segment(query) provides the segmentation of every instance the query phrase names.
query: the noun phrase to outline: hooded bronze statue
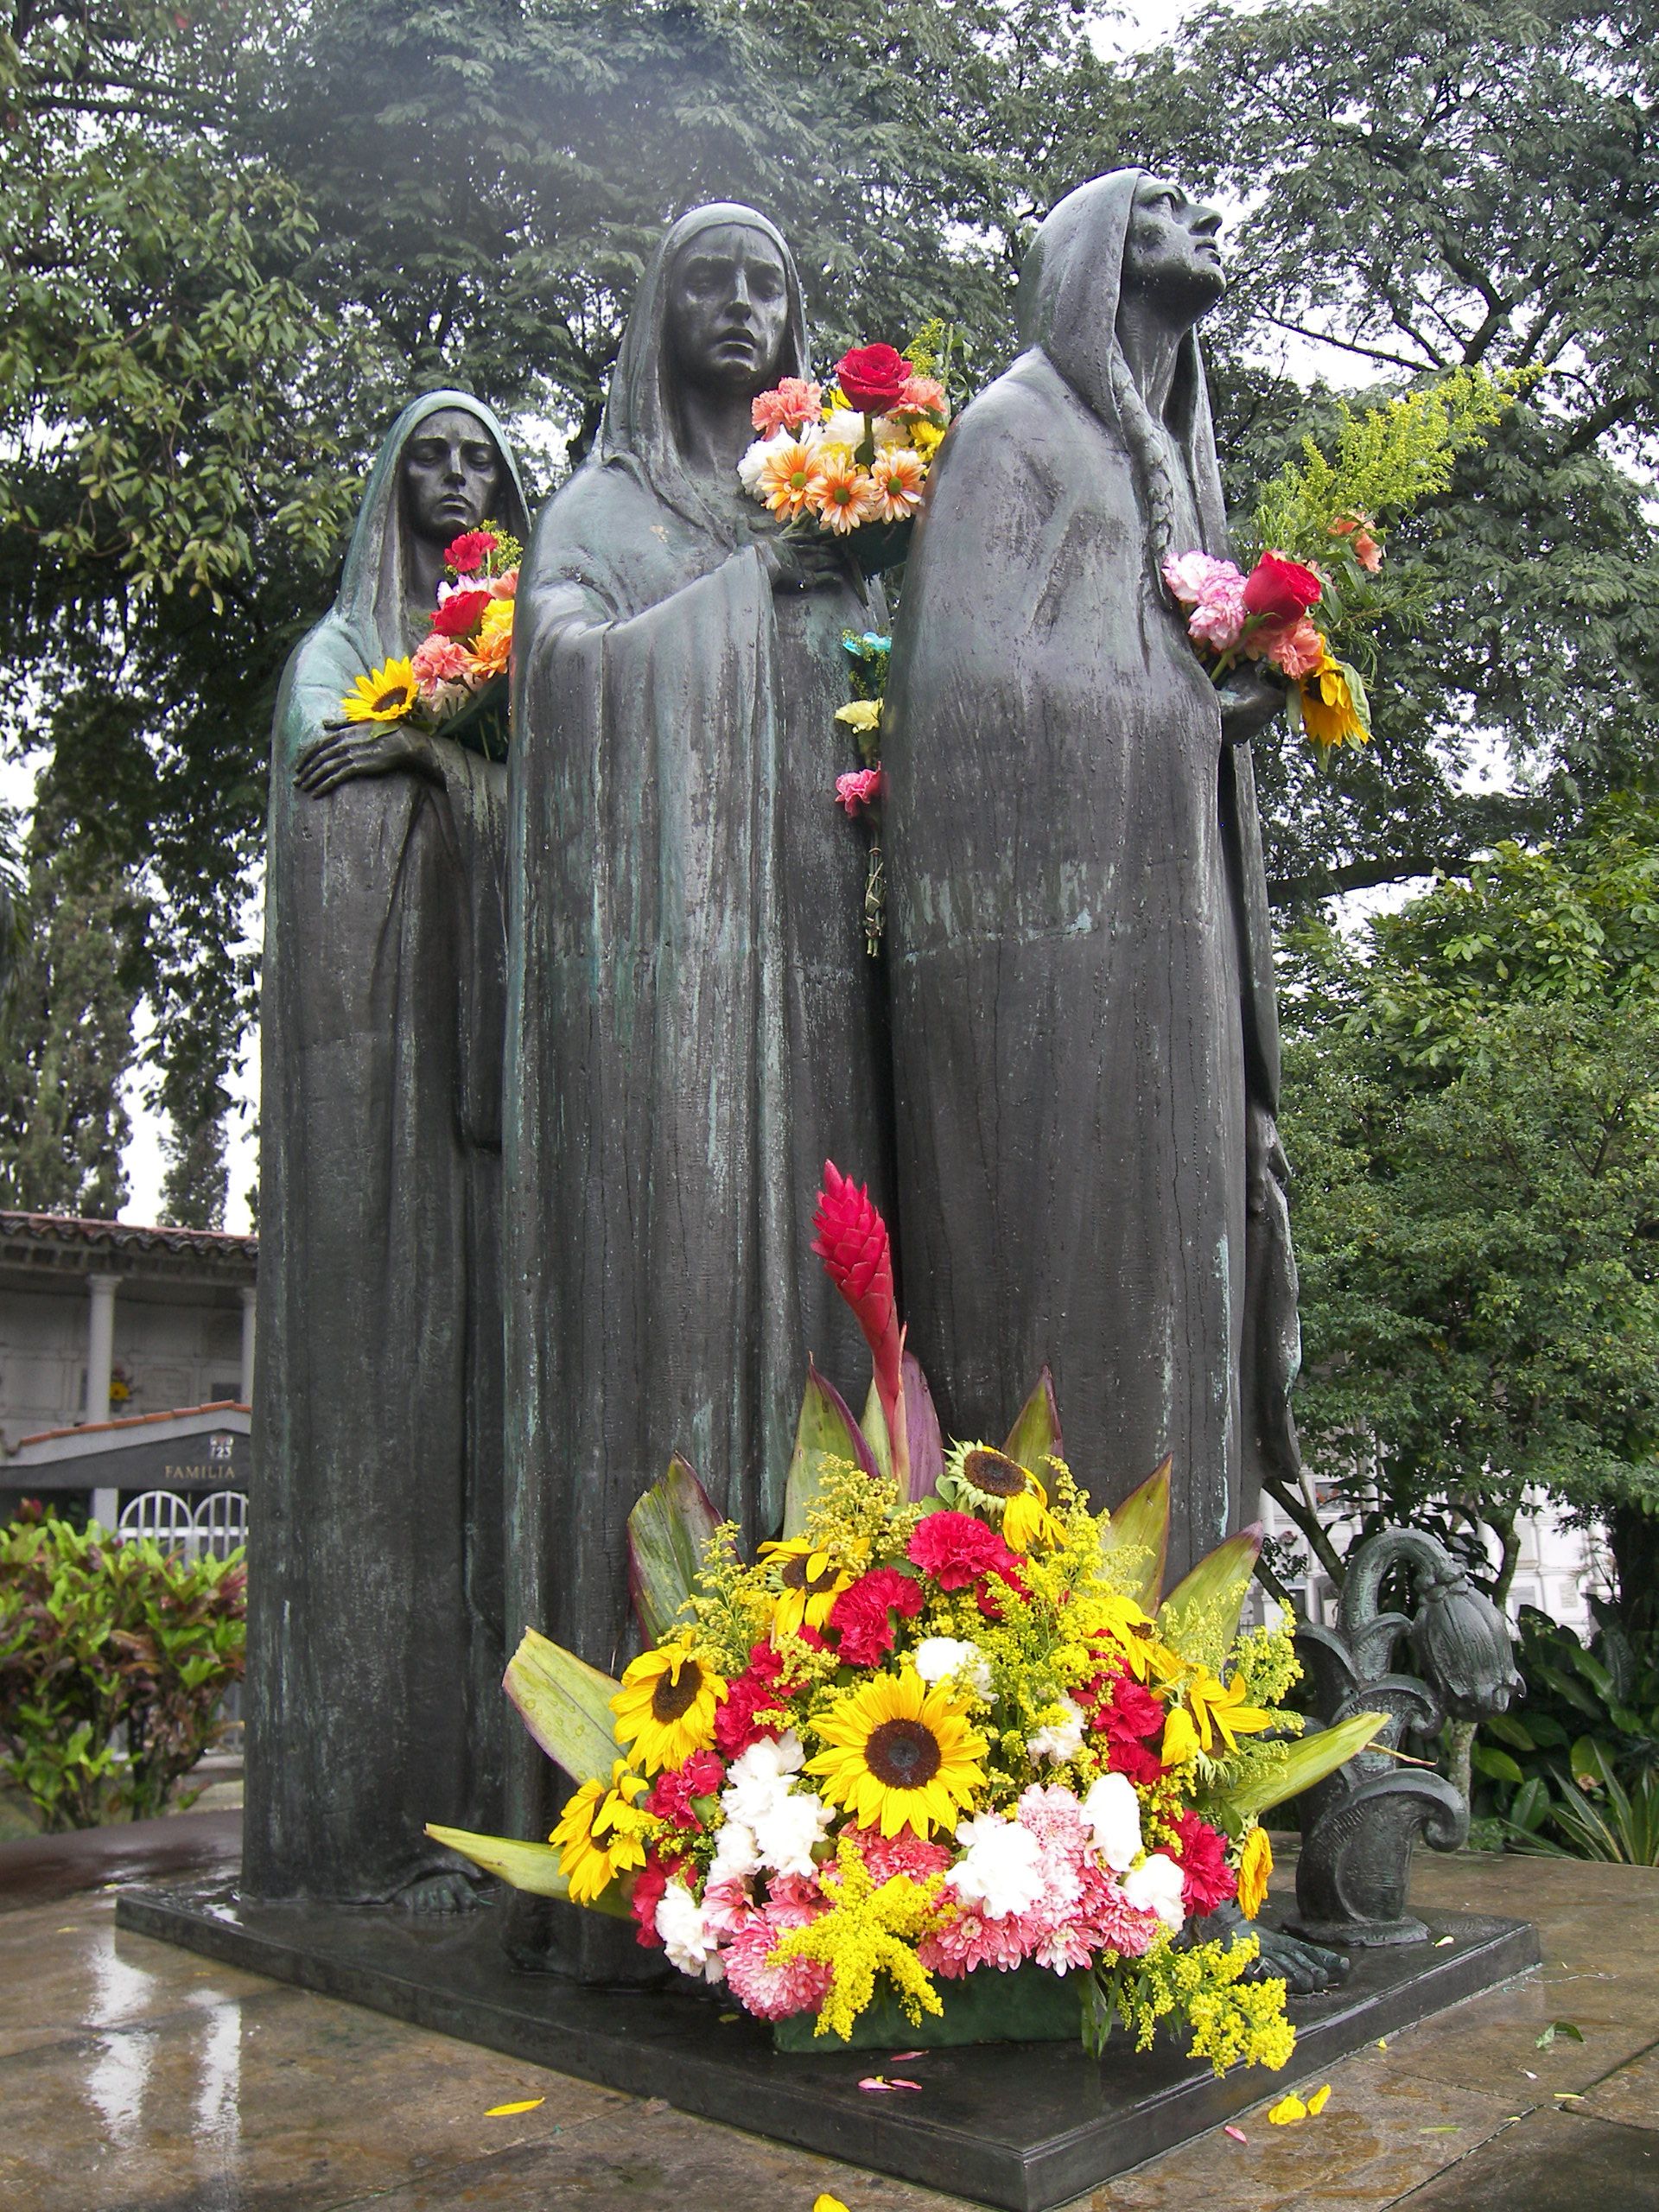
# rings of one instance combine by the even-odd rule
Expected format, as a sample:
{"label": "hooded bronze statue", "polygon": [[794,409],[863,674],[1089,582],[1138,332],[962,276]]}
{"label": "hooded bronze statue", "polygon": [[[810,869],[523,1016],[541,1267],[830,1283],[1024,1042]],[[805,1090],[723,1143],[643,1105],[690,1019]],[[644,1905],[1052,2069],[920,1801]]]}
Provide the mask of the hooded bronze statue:
{"label": "hooded bronze statue", "polygon": [[472,1897],[460,1863],[423,1839],[426,1821],[489,1827],[499,1820],[508,1716],[501,1695],[500,1310],[499,1281],[500,1081],[505,977],[505,772],[453,741],[396,726],[338,727],[353,683],[420,642],[448,539],[487,518],[526,535],[524,493],[501,425],[470,395],[438,391],[404,410],[372,471],[332,613],[296,647],[283,677],[273,734],[263,994],[260,1334],[254,1409],[245,1886],[251,1894],[454,1907]]}
{"label": "hooded bronze statue", "polygon": [[[862,951],[863,843],[834,807],[835,775],[851,758],[833,716],[847,695],[842,638],[881,615],[834,545],[783,537],[736,480],[754,393],[808,369],[799,277],[779,232],[749,208],[715,204],[675,223],[641,279],[594,453],[540,516],[523,579],[516,632],[505,1235],[510,1613],[611,1672],[632,1656],[625,1523],[637,1498],[681,1451],[749,1548],[775,1532],[808,1355],[851,1377],[867,1364],[855,1325],[810,1253],[813,1199],[826,1155],[887,1192],[891,1139],[880,969]],[[594,1974],[652,1963],[620,1932],[567,1908],[553,1915],[555,1954]],[[554,1809],[526,1773],[515,1831],[544,1836]]]}
{"label": "hooded bronze statue", "polygon": [[1252,672],[1217,689],[1196,658],[1160,569],[1172,554],[1228,550],[1211,423],[1194,324],[1223,289],[1215,216],[1174,188],[1128,169],[1092,181],[1065,198],[1039,228],[1021,276],[1021,357],[965,411],[941,448],[906,585],[885,720],[901,1252],[909,1338],[957,1435],[1001,1434],[1046,1360],[1053,1370],[1068,1462],[1098,1503],[1113,1504],[1173,1454],[1173,1576],[1249,1515],[1263,1468],[1294,1469],[1297,1450],[1287,1400],[1299,1357],[1295,1289],[1276,1130],[1279,1058],[1268,910],[1249,739],[1276,711],[1280,695]]}

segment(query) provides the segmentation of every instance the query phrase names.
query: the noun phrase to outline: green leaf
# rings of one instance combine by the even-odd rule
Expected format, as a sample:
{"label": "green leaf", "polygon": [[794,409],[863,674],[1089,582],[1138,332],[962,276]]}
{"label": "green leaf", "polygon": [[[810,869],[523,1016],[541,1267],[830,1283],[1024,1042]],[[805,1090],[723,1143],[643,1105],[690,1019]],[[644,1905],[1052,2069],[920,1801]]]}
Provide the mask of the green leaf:
{"label": "green leaf", "polygon": [[861,1433],[873,1454],[879,1473],[890,1479],[893,1473],[891,1442],[885,1413],[877,1386],[873,1376],[859,1425]]}
{"label": "green leaf", "polygon": [[714,1507],[687,1460],[675,1453],[664,1477],[638,1500],[628,1517],[629,1587],[635,1614],[648,1645],[663,1639],[694,1586],[705,1548],[719,1523]]}
{"label": "green leaf", "polygon": [[1387,1715],[1363,1712],[1332,1727],[1311,1732],[1286,1747],[1287,1758],[1230,1790],[1220,1793],[1213,1802],[1224,1824],[1234,1834],[1242,1821],[1256,1817],[1313,1786],[1364,1749],[1387,1724]]}
{"label": "green leaf", "polygon": [[826,1461],[852,1462],[873,1477],[878,1472],[875,1458],[845,1402],[810,1361],[786,1484],[782,1535],[786,1538],[804,1534],[808,1511],[817,1495]]}
{"label": "green leaf", "polygon": [[1156,1617],[1159,1631],[1177,1648],[1218,1669],[1236,1638],[1243,1607],[1262,1548],[1263,1531],[1259,1522],[1229,1538],[1197,1563],[1163,1601]]}
{"label": "green leaf", "polygon": [[1063,1457],[1061,1429],[1051,1370],[1045,1364],[1034,1387],[1020,1411],[1002,1447],[1007,1456],[1040,1478],[1045,1459]]}
{"label": "green leaf", "polygon": [[1569,2021],[1559,2020],[1549,2023],[1535,2040],[1535,2049],[1543,2050],[1550,2049],[1558,2038],[1564,2038],[1580,2044],[1585,2043],[1584,2032],[1574,2024]]}
{"label": "green leaf", "polygon": [[1103,1556],[1117,1550],[1141,1550],[1147,1555],[1139,1582],[1129,1592],[1147,1612],[1154,1611],[1160,1601],[1167,1556],[1172,1458],[1166,1457],[1150,1477],[1112,1510],[1102,1534],[1101,1547]]}
{"label": "green leaf", "polygon": [[1540,1747],[1536,1738],[1519,1721],[1507,1714],[1485,1715],[1480,1726],[1500,1741],[1519,1750],[1532,1751]]}
{"label": "green leaf", "polygon": [[[487,1835],[428,1823],[425,1834],[516,1889],[534,1895],[569,1900],[569,1880],[560,1870],[561,1851],[550,1845]],[[582,1907],[626,1920],[629,1916],[628,1903],[614,1882],[596,1899]]]}
{"label": "green leaf", "polygon": [[1519,1829],[1529,1833],[1536,1830],[1550,1813],[1551,1800],[1548,1786],[1542,1777],[1535,1776],[1527,1780],[1517,1792],[1510,1807],[1508,1819]]}
{"label": "green leaf", "polygon": [[1525,1778],[1522,1769],[1510,1753],[1477,1744],[1471,1750],[1471,1761],[1476,1770],[1490,1779],[1504,1781],[1518,1786]]}
{"label": "green leaf", "polygon": [[505,1675],[504,1686],[537,1744],[575,1782],[609,1777],[620,1753],[609,1701],[620,1685],[534,1630],[527,1630]]}

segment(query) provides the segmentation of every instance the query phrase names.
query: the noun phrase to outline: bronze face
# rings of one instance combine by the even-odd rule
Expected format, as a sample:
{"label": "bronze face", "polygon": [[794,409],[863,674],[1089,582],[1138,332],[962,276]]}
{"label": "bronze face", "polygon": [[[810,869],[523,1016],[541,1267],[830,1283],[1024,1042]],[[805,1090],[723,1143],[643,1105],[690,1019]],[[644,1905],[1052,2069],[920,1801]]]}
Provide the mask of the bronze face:
{"label": "bronze face", "polygon": [[1147,176],[1137,186],[1123,259],[1123,288],[1158,296],[1183,315],[1194,318],[1221,296],[1225,282],[1219,238],[1221,217],[1216,209],[1191,199],[1179,187],[1163,180]]}
{"label": "bronze face", "polygon": [[404,518],[414,533],[433,543],[446,545],[459,534],[475,528],[489,518],[499,499],[505,474],[493,441],[477,417],[460,408],[445,408],[424,419],[404,447],[401,466]]}
{"label": "bronze face", "polygon": [[771,382],[788,320],[788,283],[783,263],[770,238],[751,228],[734,222],[695,236],[676,261],[668,284],[668,329],[673,366],[683,381],[706,391],[748,397]]}

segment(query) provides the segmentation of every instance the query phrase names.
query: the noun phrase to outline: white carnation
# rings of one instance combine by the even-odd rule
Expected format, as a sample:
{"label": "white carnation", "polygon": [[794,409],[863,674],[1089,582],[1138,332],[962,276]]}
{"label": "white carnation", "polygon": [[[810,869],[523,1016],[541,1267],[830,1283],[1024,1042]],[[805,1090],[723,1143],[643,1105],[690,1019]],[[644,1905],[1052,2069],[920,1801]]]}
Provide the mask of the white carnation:
{"label": "white carnation", "polygon": [[755,1841],[764,1866],[776,1873],[810,1876],[817,1871],[811,1847],[826,1834],[833,1818],[832,1811],[817,1795],[803,1790],[791,1790],[776,1800],[755,1823]]}
{"label": "white carnation", "polygon": [[947,1873],[946,1882],[967,1904],[980,1906],[987,1918],[998,1919],[1027,1911],[1045,1891],[1041,1847],[1036,1836],[1017,1823],[990,1813],[961,1822],[954,1832],[964,1854]]}
{"label": "white carnation", "polygon": [[744,490],[751,496],[756,496],[759,492],[762,471],[769,454],[779,442],[779,434],[768,438],[756,440],[746,449],[738,464],[738,474]]}
{"label": "white carnation", "polygon": [[916,1671],[923,1681],[930,1685],[950,1676],[988,1700],[992,1691],[991,1669],[980,1648],[970,1640],[937,1637],[923,1639],[912,1656]]}
{"label": "white carnation", "polygon": [[654,1919],[655,1929],[671,1962],[682,1972],[715,1984],[724,1980],[724,1965],[719,1955],[716,1936],[707,1923],[702,1909],[682,1883],[676,1879],[668,1884],[658,1903]]}
{"label": "white carnation", "polygon": [[748,1747],[731,1764],[720,1802],[728,1819],[753,1828],[779,1799],[787,1794],[804,1761],[804,1745],[792,1730],[776,1739],[761,1738]]}
{"label": "white carnation", "polygon": [[709,1885],[730,1879],[747,1881],[761,1869],[760,1847],[752,1827],[728,1818],[719,1830],[715,1855],[709,1873]]}
{"label": "white carnation", "polygon": [[1095,1843],[1109,1866],[1120,1874],[1131,1866],[1142,1849],[1140,1803],[1133,1786],[1123,1774],[1109,1773],[1096,1778],[1081,1803],[1083,1816],[1093,1832]]}
{"label": "white carnation", "polygon": [[1127,1902],[1138,1910],[1154,1911],[1172,1932],[1179,1930],[1184,1920],[1183,1893],[1185,1878],[1181,1866],[1166,1854],[1156,1852],[1125,1877],[1122,1887]]}
{"label": "white carnation", "polygon": [[1063,1719],[1034,1731],[1027,1745],[1033,1758],[1059,1764],[1073,1758],[1082,1746],[1086,1719],[1084,1711],[1071,1698],[1063,1696],[1058,1701],[1065,1710]]}

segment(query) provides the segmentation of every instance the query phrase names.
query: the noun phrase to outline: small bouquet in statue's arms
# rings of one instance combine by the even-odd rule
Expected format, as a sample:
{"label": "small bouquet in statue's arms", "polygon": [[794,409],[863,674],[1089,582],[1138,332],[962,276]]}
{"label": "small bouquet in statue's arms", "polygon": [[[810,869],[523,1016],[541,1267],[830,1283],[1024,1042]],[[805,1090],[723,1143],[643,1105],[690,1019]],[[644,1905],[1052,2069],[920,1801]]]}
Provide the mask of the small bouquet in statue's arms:
{"label": "small bouquet in statue's arms", "polygon": [[901,561],[936,450],[950,418],[944,384],[887,344],[852,349],[837,363],[832,387],[790,378],[754,398],[752,413],[758,436],[738,464],[745,492],[788,524],[858,541],[851,550],[871,572]]}
{"label": "small bouquet in statue's arms", "polygon": [[649,1647],[615,1682],[531,1632],[509,1667],[506,1686],[539,1743],[579,1784],[547,1845],[432,1828],[428,1833],[516,1885],[626,1917],[685,1975],[723,1986],[789,2050],[825,2036],[872,2044],[1079,2033],[1095,2048],[1119,2020],[1144,2048],[1161,2018],[1177,2018],[1217,2071],[1236,2062],[1282,2065],[1293,2050],[1281,1981],[1244,1982],[1258,1948],[1252,1935],[1206,1936],[1197,1923],[1235,1897],[1248,1917],[1260,1908],[1272,1859],[1259,1815],[1351,1758],[1381,1723],[1374,1713],[1307,1738],[1282,1701],[1298,1669],[1285,1628],[1239,1633],[1260,1532],[1230,1538],[1160,1602],[1169,1514],[1167,1465],[1112,1515],[1091,1513],[1060,1456],[1058,1414],[1046,1374],[1001,1448],[970,1442],[945,1454],[925,1382],[898,1325],[886,1227],[863,1192],[827,1166],[817,1246],[871,1344],[874,1376],[862,1419],[811,1369],[788,1478],[783,1533],[747,1565],[683,1460],[640,1500],[630,1521],[630,1589]]}
{"label": "small bouquet in statue's arms", "polygon": [[1454,461],[1514,404],[1525,378],[1459,369],[1439,383],[1360,414],[1341,403],[1334,458],[1306,438],[1301,461],[1289,462],[1261,493],[1245,541],[1249,569],[1200,550],[1187,550],[1165,563],[1163,576],[1172,597],[1188,612],[1187,633],[1218,681],[1244,660],[1266,662],[1287,679],[1287,713],[1325,760],[1344,743],[1364,744],[1371,735],[1370,706],[1361,659],[1376,673],[1371,633],[1384,617],[1406,611],[1406,595],[1382,577],[1386,531],[1421,502],[1449,488]]}
{"label": "small bouquet in statue's arms", "polygon": [[522,549],[515,537],[488,522],[454,538],[444,551],[445,575],[438,586],[429,634],[410,657],[394,659],[359,680],[340,703],[348,722],[412,722],[428,732],[453,734],[476,722],[481,710],[504,700]]}

